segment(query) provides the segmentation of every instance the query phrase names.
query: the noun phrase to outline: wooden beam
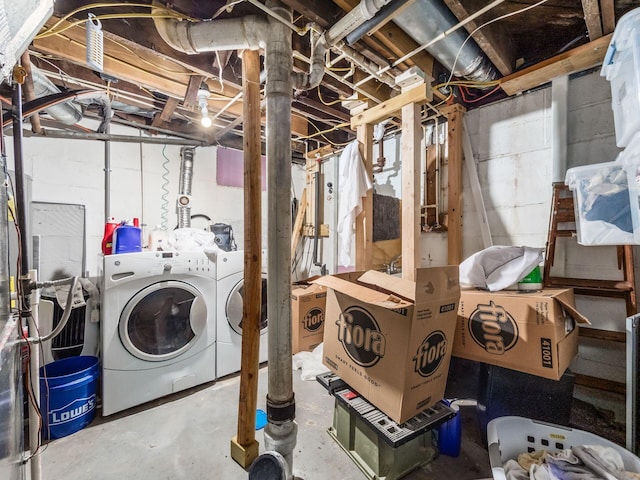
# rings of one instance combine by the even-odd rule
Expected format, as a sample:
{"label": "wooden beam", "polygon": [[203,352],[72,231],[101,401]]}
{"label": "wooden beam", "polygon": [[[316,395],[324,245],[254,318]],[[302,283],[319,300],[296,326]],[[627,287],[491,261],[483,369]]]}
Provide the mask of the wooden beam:
{"label": "wooden beam", "polygon": [[[436,145],[429,145],[426,150],[426,167],[424,176],[425,180],[424,185],[424,204],[427,206],[424,218],[424,222],[426,226],[430,227],[439,223],[438,213],[439,213],[435,205],[437,204],[437,196],[439,193],[436,189],[436,177],[438,174],[437,169],[438,149]],[[433,138],[437,138],[436,133]]]}
{"label": "wooden beam", "polygon": [[420,267],[420,215],[421,211],[420,190],[420,169],[421,155],[420,146],[422,134],[421,119],[421,106],[417,103],[408,103],[402,107],[401,165],[402,177],[402,227],[401,231],[402,253],[402,278],[415,281],[415,269]]}
{"label": "wooden beam", "polygon": [[337,21],[338,13],[336,6],[325,0],[282,0],[283,3],[313,22],[325,29]]}
{"label": "wooden beam", "polygon": [[261,216],[254,213],[261,211],[261,136],[260,85],[260,56],[258,51],[247,49],[242,53],[243,90],[244,94],[244,216],[246,220],[244,224],[244,289],[242,343],[237,436],[231,440],[231,457],[244,468],[249,467],[259,454],[259,445],[255,437],[255,428],[258,385],[260,326],[262,299],[262,243]]}
{"label": "wooden beam", "polygon": [[197,93],[202,83],[205,79],[205,77],[200,75],[192,75],[189,80],[183,101],[183,105],[187,108],[197,108]]}
{"label": "wooden beam", "polygon": [[[511,74],[514,70],[516,57],[515,46],[510,36],[504,33],[499,23],[494,23],[476,32],[473,37],[475,41],[503,76]],[[444,2],[456,17],[461,21],[467,18],[475,12],[466,7],[458,0],[444,0]],[[470,33],[476,30],[479,24],[473,20],[465,25],[465,29]]]}
{"label": "wooden beam", "polygon": [[[179,103],[179,100],[173,97],[169,97],[166,102],[159,116],[159,117],[162,122],[171,122],[171,117],[175,111]],[[155,117],[154,120],[155,122]]]}
{"label": "wooden beam", "polygon": [[443,108],[442,112],[447,116],[448,124],[448,224],[448,265],[459,265],[462,260],[462,172],[463,150],[462,146],[463,118],[466,109],[457,103]]}
{"label": "wooden beam", "polygon": [[[373,251],[373,230],[372,226],[373,218],[373,193],[370,189],[362,200],[362,210],[356,218],[355,225],[355,266],[358,271],[371,269],[372,265]],[[373,124],[363,124],[357,127],[357,133],[356,131],[360,154],[362,158],[366,172],[370,179],[373,180]],[[340,188],[348,188],[348,186],[344,186]]]}
{"label": "wooden beam", "polygon": [[295,258],[295,254],[302,234],[302,229],[304,222],[307,206],[306,188],[302,191],[301,197],[300,204],[298,208],[294,224],[292,233],[291,248],[291,255],[292,263]]}
{"label": "wooden beam", "polygon": [[425,84],[421,84],[386,101],[380,104],[370,108],[359,114],[351,117],[351,128],[355,129],[359,126],[367,124],[374,124],[391,117],[401,110],[403,106],[413,103],[421,104],[425,103],[431,99],[430,92],[431,88],[426,86]]}
{"label": "wooden beam", "polygon": [[589,43],[563,53],[499,80],[501,87],[508,95],[513,95],[549,82],[554,78],[562,75],[566,75],[600,65],[603,60],[611,39],[612,33]]}
{"label": "wooden beam", "polygon": [[584,17],[590,40],[592,41],[602,37],[602,29],[599,4],[597,0],[581,0],[584,13]]}
{"label": "wooden beam", "polygon": [[602,16],[602,20],[603,34],[607,35],[608,34],[613,32],[615,28],[615,15],[614,0],[600,0],[600,7]]}

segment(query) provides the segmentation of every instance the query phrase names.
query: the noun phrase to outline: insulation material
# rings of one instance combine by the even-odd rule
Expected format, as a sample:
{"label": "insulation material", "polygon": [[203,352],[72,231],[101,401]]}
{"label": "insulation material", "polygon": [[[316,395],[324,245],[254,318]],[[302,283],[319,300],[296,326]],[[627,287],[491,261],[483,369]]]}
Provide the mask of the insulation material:
{"label": "insulation material", "polygon": [[[216,181],[218,185],[223,186],[236,187],[243,188],[244,184],[244,155],[242,151],[233,149],[223,148],[218,148],[217,153]],[[266,192],[266,157],[261,155],[261,190]]]}

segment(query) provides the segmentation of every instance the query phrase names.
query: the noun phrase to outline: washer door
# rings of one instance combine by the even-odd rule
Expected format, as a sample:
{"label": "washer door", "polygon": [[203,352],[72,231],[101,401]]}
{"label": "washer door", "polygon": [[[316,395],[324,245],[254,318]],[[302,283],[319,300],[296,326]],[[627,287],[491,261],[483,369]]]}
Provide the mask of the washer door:
{"label": "washer door", "polygon": [[[225,312],[229,325],[238,335],[242,335],[243,306],[244,290],[244,280],[240,280],[232,289],[227,299]],[[265,275],[262,276],[262,295],[260,325],[260,335],[267,333],[267,280]]]}
{"label": "washer door", "polygon": [[165,361],[182,355],[195,344],[206,328],[207,313],[204,298],[200,291],[189,284],[178,281],[163,281],[148,286],[136,293],[126,305],[120,317],[119,328],[120,339],[127,350],[136,357],[148,361]]}

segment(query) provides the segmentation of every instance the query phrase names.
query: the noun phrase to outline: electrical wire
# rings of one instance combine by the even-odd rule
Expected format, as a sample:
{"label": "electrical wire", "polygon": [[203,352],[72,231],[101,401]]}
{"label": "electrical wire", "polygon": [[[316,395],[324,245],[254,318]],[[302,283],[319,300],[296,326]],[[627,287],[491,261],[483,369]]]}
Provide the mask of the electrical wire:
{"label": "electrical wire", "polygon": [[325,101],[323,98],[320,87],[319,85],[317,88],[318,97],[321,102],[325,105],[330,106],[340,103],[344,100],[339,98],[337,100],[331,101]]}
{"label": "electrical wire", "polygon": [[542,0],[534,4],[529,5],[513,12],[511,12],[488,21],[474,29],[467,37],[462,44],[455,57],[451,70],[450,75],[445,85],[449,85],[453,77],[453,73],[458,60],[461,53],[463,49],[466,44],[472,37],[476,33],[481,29],[495,22],[511,17],[529,10],[539,6],[547,2],[549,0]]}
{"label": "electrical wire", "polygon": [[[23,255],[22,248],[22,233],[20,229],[18,219],[14,208],[9,207],[9,212],[12,218],[17,238],[16,282],[16,287],[19,325],[21,338],[25,338],[23,326],[24,320],[23,314],[26,309],[26,304],[24,304],[25,297],[21,280],[23,275],[22,268],[22,259]],[[39,399],[36,399],[33,393],[34,389],[33,379],[29,368],[25,371],[27,381],[25,384],[28,400],[36,413],[38,420],[38,437],[35,450],[24,461],[25,463],[39,453],[43,452],[42,443],[42,431],[44,424],[44,420],[38,407]],[[16,197],[13,179],[7,174],[9,185],[14,201],[14,206],[18,200]],[[26,342],[27,350],[27,360],[30,360],[32,354],[30,342]],[[48,389],[48,382],[45,375],[45,382]],[[38,327],[34,324],[37,332]]]}
{"label": "electrical wire", "polygon": [[169,177],[170,171],[168,167],[170,160],[166,155],[165,152],[167,145],[165,144],[162,150],[162,154],[165,159],[162,165],[163,171],[162,178],[164,182],[161,187],[163,193],[162,193],[161,197],[162,201],[161,208],[161,223],[162,229],[166,231],[168,228],[168,212],[169,214],[168,202],[169,188],[168,190],[169,181]]}
{"label": "electrical wire", "polygon": [[78,8],[67,14],[58,20],[55,24],[36,35],[35,39],[45,38],[68,29],[72,27],[86,22],[86,19],[76,21],[58,30],[55,29],[70,18],[78,13],[88,10],[107,7],[111,8],[116,7],[138,7],[155,9],[167,12],[165,15],[153,14],[139,14],[131,13],[135,17],[125,16],[130,14],[109,14],[95,17],[101,19],[136,18],[173,18],[180,19],[192,22],[198,22],[199,20],[180,13],[169,8],[155,5],[138,3],[93,3]]}

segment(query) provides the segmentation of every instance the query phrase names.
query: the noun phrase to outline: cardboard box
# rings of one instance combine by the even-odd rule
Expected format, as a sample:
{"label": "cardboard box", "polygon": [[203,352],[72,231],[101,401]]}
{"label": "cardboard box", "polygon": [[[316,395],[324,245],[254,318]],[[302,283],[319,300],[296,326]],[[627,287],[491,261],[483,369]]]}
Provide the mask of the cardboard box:
{"label": "cardboard box", "polygon": [[416,282],[410,281],[376,271],[354,272],[318,278],[315,282],[328,287],[324,334],[323,363],[370,402],[396,422],[404,422],[443,398],[451,355],[460,292],[457,266],[416,269]]}
{"label": "cardboard box", "polygon": [[291,300],[292,298],[292,353],[312,350],[323,341],[326,297],[326,287],[316,284],[309,283],[312,279],[294,283],[292,287]]}
{"label": "cardboard box", "polygon": [[525,293],[512,291],[491,292],[474,290],[462,290],[458,313],[458,318],[453,350],[454,356],[500,366],[555,380],[559,380],[578,351],[578,324],[589,323],[575,308],[573,289],[546,289],[539,292],[529,292]]}

